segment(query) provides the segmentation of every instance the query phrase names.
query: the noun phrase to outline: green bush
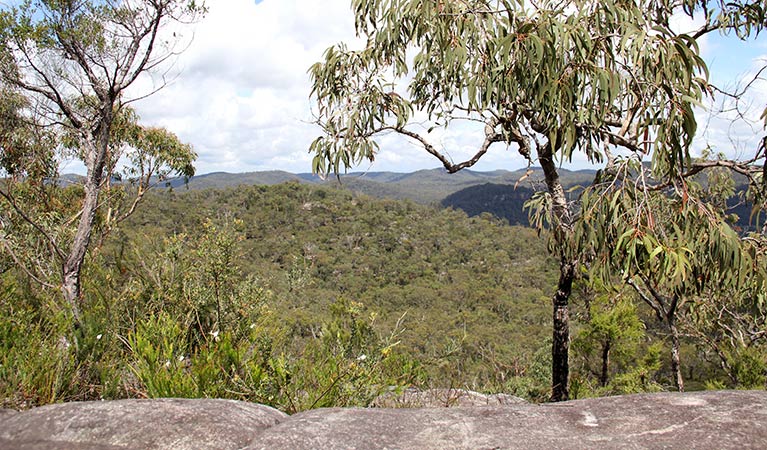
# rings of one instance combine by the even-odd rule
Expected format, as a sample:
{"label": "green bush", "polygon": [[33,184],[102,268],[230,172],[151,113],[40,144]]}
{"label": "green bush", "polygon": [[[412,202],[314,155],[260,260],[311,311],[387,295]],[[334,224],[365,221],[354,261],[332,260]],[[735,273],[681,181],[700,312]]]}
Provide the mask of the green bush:
{"label": "green bush", "polygon": [[75,359],[76,355],[66,317],[62,314],[53,315],[42,320],[36,312],[24,307],[15,307],[9,304],[13,296],[5,296],[0,311],[0,395],[3,407],[15,407],[26,408],[71,399],[78,383],[78,370]]}

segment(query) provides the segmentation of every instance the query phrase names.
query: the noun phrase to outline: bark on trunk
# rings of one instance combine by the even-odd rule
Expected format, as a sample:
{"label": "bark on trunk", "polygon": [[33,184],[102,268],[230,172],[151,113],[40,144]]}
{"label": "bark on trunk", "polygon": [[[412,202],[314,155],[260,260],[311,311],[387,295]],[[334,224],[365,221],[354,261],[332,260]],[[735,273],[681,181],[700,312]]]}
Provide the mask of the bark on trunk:
{"label": "bark on trunk", "polygon": [[684,392],[684,383],[681,366],[679,332],[676,323],[676,311],[678,310],[680,303],[680,298],[678,295],[674,295],[668,302],[669,306],[665,313],[666,321],[671,337],[672,344],[671,347],[671,367],[676,389],[680,392]]}
{"label": "bark on trunk", "polygon": [[[576,262],[571,260],[563,253],[560,258],[560,275],[557,291],[553,299],[553,331],[552,354],[552,401],[564,401],[569,399],[569,318],[568,305],[575,273]],[[548,191],[552,200],[552,219],[554,238],[560,245],[564,243],[572,228],[572,218],[568,207],[566,198],[553,157],[553,150],[549,142],[543,148],[539,149],[539,161],[543,170]]]}
{"label": "bark on trunk", "polygon": [[80,218],[76,232],[65,261],[62,267],[62,294],[72,313],[76,325],[80,325],[82,321],[81,298],[81,276],[82,268],[92,236],[99,203],[99,196],[104,175],[104,170],[107,158],[112,117],[112,104],[107,107],[103,108],[100,126],[94,135],[86,137],[83,142],[87,172],[84,187],[84,198]]}
{"label": "bark on trunk", "polygon": [[77,324],[81,322],[80,298],[81,288],[80,282],[82,267],[90,241],[98,205],[98,186],[99,180],[91,174],[89,170],[85,185],[85,194],[82,211],[75,236],[68,255],[62,269],[63,273],[62,291]]}
{"label": "bark on trunk", "polygon": [[574,264],[562,261],[560,269],[560,277],[557,291],[553,300],[553,330],[552,353],[552,402],[569,400],[569,318],[568,303],[574,277]]}
{"label": "bark on trunk", "polygon": [[684,392],[684,382],[681,369],[680,348],[679,332],[673,320],[669,320],[668,324],[671,334],[672,345],[671,352],[671,367],[676,389],[680,392]]}
{"label": "bark on trunk", "polygon": [[610,340],[606,340],[603,344],[602,355],[602,366],[600,380],[600,385],[603,387],[607,386],[609,379],[608,373],[609,367],[609,357],[611,348],[611,344]]}

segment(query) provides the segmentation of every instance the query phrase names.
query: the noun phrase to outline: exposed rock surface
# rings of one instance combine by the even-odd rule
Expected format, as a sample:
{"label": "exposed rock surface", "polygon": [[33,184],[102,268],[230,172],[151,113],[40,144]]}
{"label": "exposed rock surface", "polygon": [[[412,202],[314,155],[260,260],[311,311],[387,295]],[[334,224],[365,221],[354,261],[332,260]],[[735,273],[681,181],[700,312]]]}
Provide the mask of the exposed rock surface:
{"label": "exposed rock surface", "polygon": [[489,406],[529,404],[525,399],[506,394],[486,394],[460,389],[430,389],[426,390],[408,389],[400,394],[388,393],[381,395],[373,402],[372,406],[382,408],[428,408],[451,407]]}
{"label": "exposed rock surface", "polygon": [[584,400],[542,405],[523,404],[471,407],[410,409],[361,408],[312,410],[289,417],[268,407],[241,402],[217,400],[131,400],[51,405],[20,413],[0,416],[0,448],[37,449],[192,448],[313,449],[616,449],[767,449],[767,391],[721,391],[715,392],[648,394]]}
{"label": "exposed rock surface", "polygon": [[558,404],[470,408],[428,409],[333,409],[310,411],[296,415],[263,433],[254,440],[250,449],[369,449],[373,448],[452,449],[553,449],[634,448],[767,449],[767,392],[702,392],[704,393],[639,395],[574,401]]}
{"label": "exposed rock surface", "polygon": [[26,440],[22,441],[16,440],[9,440],[0,438],[0,449],[7,450],[70,450],[123,450],[128,447],[122,446],[113,446],[104,444],[100,444],[77,442],[71,442],[47,440]]}
{"label": "exposed rock surface", "polygon": [[0,448],[43,449],[98,449],[121,448],[214,449],[241,448],[251,441],[254,435],[286,418],[285,414],[267,406],[227,400],[201,399],[170,399],[144,400],[131,399],[115,401],[70,403],[50,405],[16,414],[0,417]]}

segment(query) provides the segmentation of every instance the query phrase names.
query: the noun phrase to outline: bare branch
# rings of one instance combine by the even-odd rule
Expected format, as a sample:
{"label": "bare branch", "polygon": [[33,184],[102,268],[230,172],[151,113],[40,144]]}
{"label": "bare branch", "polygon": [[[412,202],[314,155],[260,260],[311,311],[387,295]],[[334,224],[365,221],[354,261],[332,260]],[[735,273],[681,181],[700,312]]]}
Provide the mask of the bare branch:
{"label": "bare branch", "polygon": [[[689,178],[711,168],[718,167],[727,168],[748,178],[752,184],[756,184],[755,174],[761,172],[763,169],[753,164],[763,158],[758,153],[757,156],[747,161],[721,160],[713,160],[693,162],[688,170],[679,176],[683,179]],[[674,180],[667,180],[661,183],[646,187],[650,191],[657,191],[665,189],[673,185]]]}
{"label": "bare branch", "polygon": [[0,240],[7,253],[10,255],[17,267],[18,267],[24,271],[26,275],[37,283],[47,288],[54,289],[57,287],[42,280],[31,271],[18,257],[15,252],[4,238]]}
{"label": "bare branch", "polygon": [[422,136],[417,133],[408,130],[403,127],[393,126],[388,126],[377,129],[371,134],[376,134],[383,131],[393,131],[408,137],[417,141],[423,146],[426,151],[438,159],[449,173],[454,173],[466,168],[470,167],[477,163],[493,143],[502,142],[506,141],[503,134],[495,131],[495,127],[499,124],[496,119],[492,119],[485,127],[485,139],[477,152],[469,159],[456,164],[447,156],[438,150]]}

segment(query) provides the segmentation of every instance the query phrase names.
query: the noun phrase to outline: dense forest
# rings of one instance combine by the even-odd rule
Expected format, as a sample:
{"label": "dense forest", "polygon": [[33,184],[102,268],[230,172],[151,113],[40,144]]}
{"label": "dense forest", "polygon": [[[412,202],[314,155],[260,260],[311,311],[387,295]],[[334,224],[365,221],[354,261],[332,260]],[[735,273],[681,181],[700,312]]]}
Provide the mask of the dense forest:
{"label": "dense forest", "polygon": [[[470,216],[474,216],[487,213],[506,220],[511,224],[530,226],[529,219],[524,207],[525,203],[532,197],[535,191],[527,187],[510,184],[502,184],[486,183],[462,189],[447,196],[440,202],[442,206],[460,209]],[[754,215],[754,206],[746,197],[748,187],[742,184],[735,187],[731,196],[724,200],[723,210],[737,231],[741,233],[752,232],[760,229],[764,222],[764,218],[758,214]],[[570,196],[572,200],[577,199],[581,186],[564,182],[564,185],[571,189]]]}
{"label": "dense forest", "polygon": [[[257,186],[225,190],[169,191],[147,197],[147,204],[106,241],[88,268],[91,311],[86,311],[86,328],[100,338],[83,349],[58,345],[45,295],[15,270],[5,272],[3,385],[6,402],[38,402],[107,395],[214,395],[210,386],[197,386],[195,367],[175,367],[179,357],[221,365],[220,345],[238,354],[236,367],[214,367],[223,371],[210,376],[223,386],[215,394],[274,403],[255,384],[247,387],[255,393],[227,394],[237,379],[251,379],[254,371],[273,372],[282,364],[285,371],[318,371],[323,380],[302,379],[300,383],[319,383],[313,396],[342,373],[345,365],[364,355],[365,370],[387,371],[392,380],[384,383],[383,373],[346,374],[339,387],[351,390],[350,382],[371,383],[362,387],[375,391],[413,384],[503,389],[504,380],[524,376],[545,347],[547,290],[551,290],[553,267],[543,245],[531,229],[511,228],[492,218],[468,219],[465,214],[405,202],[355,196],[344,190],[287,183],[271,187]],[[36,348],[49,348],[51,352],[35,362],[52,366],[30,367],[26,354]],[[529,382],[529,395],[544,398],[546,375]],[[277,397],[278,406],[289,408],[306,400]],[[253,354],[254,332],[269,345]],[[328,393],[329,399],[310,399],[324,404],[337,404],[339,393]],[[295,378],[279,388],[302,390]],[[357,403],[373,400],[365,395],[348,393]],[[74,362],[84,359],[99,367],[77,367]],[[275,372],[258,383],[279,383]],[[172,360],[174,372],[161,366]],[[51,376],[63,384],[47,385]],[[141,370],[144,364],[160,372]],[[141,350],[137,345],[160,346]],[[117,379],[100,381],[107,374]],[[504,364],[500,372],[492,364]]]}
{"label": "dense forest", "polygon": [[[259,401],[290,411],[326,405],[366,405],[381,393],[406,387],[461,387],[487,392],[508,392],[536,401],[547,400],[549,371],[549,298],[556,283],[556,263],[532,228],[512,226],[487,214],[469,219],[464,212],[352,194],[348,189],[292,183],[203,190],[168,189],[148,196],[144,205],[94,251],[88,265],[83,329],[77,345],[63,339],[66,320],[53,299],[57,292],[39,288],[17,268],[7,264],[3,272],[1,388],[4,407],[24,407],[61,400],[155,396],[212,396]],[[670,387],[670,374],[663,354],[665,334],[649,311],[637,306],[630,292],[597,291],[584,285],[574,299],[577,323],[573,338],[576,396],[660,390]],[[694,387],[733,385],[702,340],[687,339],[684,346],[686,375]],[[755,386],[764,381],[757,365],[751,379],[737,385]],[[608,340],[613,349],[603,374],[602,345]]]}

